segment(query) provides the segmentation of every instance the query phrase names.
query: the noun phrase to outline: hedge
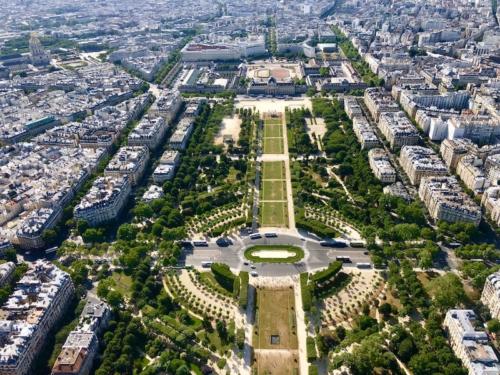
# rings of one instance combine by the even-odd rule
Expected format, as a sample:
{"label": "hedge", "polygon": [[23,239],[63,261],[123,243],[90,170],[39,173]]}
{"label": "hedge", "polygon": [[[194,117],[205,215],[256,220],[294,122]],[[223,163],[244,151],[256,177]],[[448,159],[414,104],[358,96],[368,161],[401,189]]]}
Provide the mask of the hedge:
{"label": "hedge", "polygon": [[238,298],[240,291],[240,279],[239,277],[235,277],[233,284],[233,298]]}
{"label": "hedge", "polygon": [[239,306],[244,309],[246,309],[248,301],[248,292],[249,280],[249,276],[248,272],[244,271],[239,272],[240,285],[239,302]]}
{"label": "hedge", "polygon": [[329,227],[318,221],[311,218],[306,218],[300,217],[296,219],[296,226],[298,229],[302,229],[315,234],[321,237],[326,237],[333,238],[337,236],[337,231]]}
{"label": "hedge", "polygon": [[218,263],[213,263],[211,266],[211,270],[214,276],[218,283],[228,291],[233,292],[233,289],[236,276],[231,272],[230,268],[226,264]]}
{"label": "hedge", "polygon": [[310,365],[308,369],[308,374],[311,375],[317,375],[319,374],[318,369],[319,368],[315,365]]}
{"label": "hedge", "polygon": [[312,337],[307,337],[306,344],[307,356],[308,362],[311,362],[317,359],[317,354],[316,350],[315,341]]}
{"label": "hedge", "polygon": [[325,269],[316,273],[312,274],[310,278],[314,283],[319,284],[329,280],[335,276],[341,270],[342,266],[342,262],[338,261],[336,261],[329,264],[328,268]]}
{"label": "hedge", "polygon": [[309,276],[307,272],[300,274],[300,279],[301,293],[303,306],[303,310],[307,312],[311,310],[312,304],[312,299],[310,286],[308,284],[308,276]]}

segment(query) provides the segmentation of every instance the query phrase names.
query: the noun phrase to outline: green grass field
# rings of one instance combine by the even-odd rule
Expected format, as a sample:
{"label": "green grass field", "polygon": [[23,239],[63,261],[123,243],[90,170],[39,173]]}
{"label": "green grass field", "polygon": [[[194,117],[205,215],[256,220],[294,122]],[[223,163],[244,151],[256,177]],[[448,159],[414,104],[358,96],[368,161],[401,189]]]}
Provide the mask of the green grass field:
{"label": "green grass field", "polygon": [[283,133],[283,129],[282,122],[281,118],[277,119],[273,118],[264,119],[263,151],[266,154],[284,154]]}
{"label": "green grass field", "polygon": [[282,137],[283,135],[283,128],[281,124],[279,125],[266,125],[264,128],[264,138],[273,137]]}
{"label": "green grass field", "polygon": [[284,152],[283,142],[283,138],[264,138],[264,145],[263,150],[265,154],[283,154]]}
{"label": "green grass field", "polygon": [[285,178],[285,165],[283,161],[268,161],[262,163],[262,170],[263,168],[262,179],[265,180],[274,180],[279,179],[284,180]]}
{"label": "green grass field", "polygon": [[286,227],[288,224],[288,214],[287,201],[281,202],[262,202],[261,207],[261,226],[280,227]]}
{"label": "green grass field", "polygon": [[286,199],[285,194],[285,184],[283,180],[264,180],[263,182],[262,195],[261,199],[265,201],[281,201]]}

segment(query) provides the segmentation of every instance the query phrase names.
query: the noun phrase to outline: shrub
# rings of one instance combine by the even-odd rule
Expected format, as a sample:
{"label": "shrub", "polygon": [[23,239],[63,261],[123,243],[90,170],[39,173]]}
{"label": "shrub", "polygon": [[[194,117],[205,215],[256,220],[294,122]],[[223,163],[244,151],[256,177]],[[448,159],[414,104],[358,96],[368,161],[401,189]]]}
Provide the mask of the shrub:
{"label": "shrub", "polygon": [[211,270],[215,278],[220,285],[230,292],[233,292],[234,285],[236,276],[232,273],[230,269],[227,265],[220,263],[213,263],[211,266]]}
{"label": "shrub", "polygon": [[307,337],[306,344],[307,354],[307,358],[309,362],[311,362],[317,359],[317,355],[315,341],[312,337]]}
{"label": "shrub", "polygon": [[309,276],[307,272],[300,274],[300,279],[301,293],[303,306],[303,310],[307,312],[311,310],[312,304],[312,299],[310,286],[308,284],[308,276]]}
{"label": "shrub", "polygon": [[240,283],[239,304],[240,307],[244,309],[247,307],[248,299],[248,292],[249,276],[248,272],[244,271],[241,271],[239,275]]}

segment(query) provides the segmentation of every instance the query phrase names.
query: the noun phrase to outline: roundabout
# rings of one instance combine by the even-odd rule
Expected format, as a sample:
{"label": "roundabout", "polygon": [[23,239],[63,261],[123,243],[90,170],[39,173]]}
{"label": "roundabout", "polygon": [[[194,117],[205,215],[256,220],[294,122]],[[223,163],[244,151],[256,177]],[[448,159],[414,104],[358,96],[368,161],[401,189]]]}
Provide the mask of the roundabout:
{"label": "roundabout", "polygon": [[261,263],[294,263],[299,261],[304,258],[304,250],[300,247],[289,245],[256,245],[248,248],[244,251],[244,257],[252,262]]}

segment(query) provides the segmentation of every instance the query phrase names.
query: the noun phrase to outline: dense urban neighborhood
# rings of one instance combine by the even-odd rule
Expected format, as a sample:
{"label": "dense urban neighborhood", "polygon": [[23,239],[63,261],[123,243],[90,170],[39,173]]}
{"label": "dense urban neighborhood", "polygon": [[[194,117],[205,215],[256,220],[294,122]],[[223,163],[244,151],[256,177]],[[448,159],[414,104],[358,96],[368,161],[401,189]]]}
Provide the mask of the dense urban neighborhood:
{"label": "dense urban neighborhood", "polygon": [[275,375],[500,375],[500,6],[496,0],[215,0],[142,0],[4,0],[0,9],[0,375],[206,375],[210,374]]}

